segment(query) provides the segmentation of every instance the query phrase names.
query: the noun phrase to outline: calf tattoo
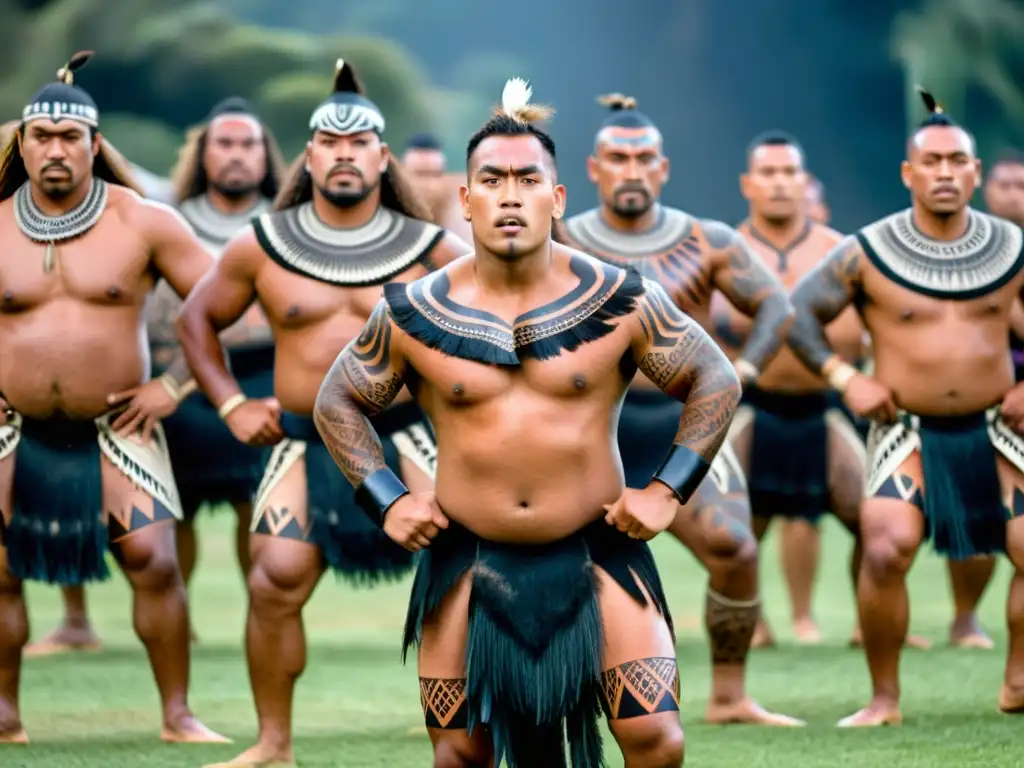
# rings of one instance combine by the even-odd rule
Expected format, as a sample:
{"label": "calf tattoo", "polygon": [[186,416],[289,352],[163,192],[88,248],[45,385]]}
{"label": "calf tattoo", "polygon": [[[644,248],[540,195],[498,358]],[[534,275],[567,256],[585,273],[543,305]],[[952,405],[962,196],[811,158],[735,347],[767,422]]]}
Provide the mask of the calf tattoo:
{"label": "calf tattoo", "polygon": [[739,401],[740,387],[731,364],[720,349],[700,326],[681,312],[657,284],[645,279],[645,293],[636,304],[644,340],[638,364],[639,369],[664,392],[685,403],[675,443],[689,448],[709,462],[713,460],[723,442]]}
{"label": "calf tattoo", "polygon": [[803,277],[794,289],[791,298],[797,316],[788,337],[788,344],[799,359],[813,371],[818,372],[833,353],[825,334],[824,327],[833,320],[853,301],[860,289],[860,278],[863,250],[855,237],[847,237],[835,246],[817,266]]}
{"label": "calf tattoo", "polygon": [[427,728],[452,729],[466,729],[468,725],[468,712],[466,702],[466,680],[462,678],[430,678],[420,677],[420,698]]}
{"label": "calf tattoo", "polygon": [[603,693],[609,719],[625,719],[663,712],[679,711],[680,683],[676,660],[671,657],[649,657],[626,662],[603,672],[602,684]]}
{"label": "calf tattoo", "polygon": [[380,413],[396,398],[404,383],[404,371],[393,354],[390,316],[383,299],[376,307],[359,336],[342,351],[323,382],[314,411],[314,419],[325,445],[349,482],[358,487],[367,476],[386,466],[381,441],[367,417]]}
{"label": "calf tattoo", "polygon": [[740,664],[744,662],[748,654],[756,625],[760,615],[760,600],[756,598],[752,600],[734,600],[723,597],[709,588],[707,594],[705,624],[710,637],[713,664]]}
{"label": "calf tattoo", "polygon": [[739,311],[752,318],[754,322],[740,356],[761,371],[781,348],[785,337],[783,330],[791,311],[791,306],[781,283],[754,253],[740,233],[720,222],[704,222],[704,233],[709,246],[715,250],[714,288],[720,290]]}

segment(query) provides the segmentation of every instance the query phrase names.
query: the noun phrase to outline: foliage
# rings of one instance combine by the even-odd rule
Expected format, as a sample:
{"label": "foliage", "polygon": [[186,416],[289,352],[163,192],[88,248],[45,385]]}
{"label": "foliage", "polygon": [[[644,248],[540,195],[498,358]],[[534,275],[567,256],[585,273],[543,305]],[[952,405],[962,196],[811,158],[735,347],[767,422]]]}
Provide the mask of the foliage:
{"label": "foliage", "polygon": [[272,128],[288,156],[298,153],[308,137],[307,119],[314,106],[329,94],[335,61],[341,56],[356,65],[369,94],[381,107],[388,121],[386,140],[399,147],[411,133],[434,127],[436,118],[431,89],[418,63],[403,48],[389,41],[365,37],[329,36],[265,28],[240,22],[212,4],[190,0],[59,0],[21,4],[36,7],[5,10],[5,24],[0,26],[0,63],[6,75],[0,82],[0,117],[19,115],[24,103],[41,85],[53,80],[57,70],[74,50],[93,49],[98,53],[77,81],[93,95],[101,109],[101,127],[121,152],[138,164],[160,173],[168,172],[185,129],[203,120],[213,103],[231,94],[248,98]]}

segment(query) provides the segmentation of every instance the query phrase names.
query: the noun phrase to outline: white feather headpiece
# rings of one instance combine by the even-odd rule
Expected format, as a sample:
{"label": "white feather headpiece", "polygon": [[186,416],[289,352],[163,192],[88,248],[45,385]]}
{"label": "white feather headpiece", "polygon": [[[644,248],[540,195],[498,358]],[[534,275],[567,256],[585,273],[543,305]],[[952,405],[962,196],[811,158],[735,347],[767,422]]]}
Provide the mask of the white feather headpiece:
{"label": "white feather headpiece", "polygon": [[517,77],[507,80],[502,93],[502,110],[509,117],[516,120],[521,120],[521,112],[529,105],[529,101],[532,95],[532,90],[526,80]]}

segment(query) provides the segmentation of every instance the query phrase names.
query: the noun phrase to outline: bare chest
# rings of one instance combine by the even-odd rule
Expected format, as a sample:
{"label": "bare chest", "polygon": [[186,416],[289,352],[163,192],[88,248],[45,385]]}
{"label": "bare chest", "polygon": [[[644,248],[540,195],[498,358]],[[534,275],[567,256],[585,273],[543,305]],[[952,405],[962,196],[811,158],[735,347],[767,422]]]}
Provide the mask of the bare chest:
{"label": "bare chest", "polygon": [[26,237],[13,225],[5,227],[0,235],[0,311],[8,312],[25,311],[61,297],[92,304],[111,305],[141,305],[154,283],[154,275],[147,246],[142,237],[128,229],[102,221],[90,231],[75,239],[51,244],[36,243]]}

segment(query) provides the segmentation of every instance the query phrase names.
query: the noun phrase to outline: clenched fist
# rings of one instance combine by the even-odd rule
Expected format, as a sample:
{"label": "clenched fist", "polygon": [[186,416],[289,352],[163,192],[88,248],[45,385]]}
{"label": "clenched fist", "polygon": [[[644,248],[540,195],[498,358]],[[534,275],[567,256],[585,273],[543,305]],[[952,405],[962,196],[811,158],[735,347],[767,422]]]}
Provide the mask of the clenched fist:
{"label": "clenched fist", "polygon": [[387,511],[384,518],[383,530],[394,541],[409,551],[415,552],[427,547],[438,534],[439,530],[448,528],[449,522],[437,503],[433,491],[416,494],[407,494],[396,501]]}
{"label": "clenched fist", "polygon": [[614,526],[631,537],[647,541],[668,528],[674,519],[680,504],[672,490],[662,483],[656,481],[643,490],[626,488],[620,498],[613,503],[604,506],[607,513],[605,519],[607,523]]}
{"label": "clenched fist", "polygon": [[862,374],[858,374],[849,381],[843,394],[844,400],[854,414],[863,418],[884,423],[893,423],[897,418],[897,408],[892,391],[872,377]]}

